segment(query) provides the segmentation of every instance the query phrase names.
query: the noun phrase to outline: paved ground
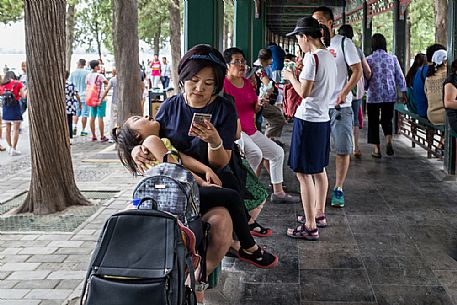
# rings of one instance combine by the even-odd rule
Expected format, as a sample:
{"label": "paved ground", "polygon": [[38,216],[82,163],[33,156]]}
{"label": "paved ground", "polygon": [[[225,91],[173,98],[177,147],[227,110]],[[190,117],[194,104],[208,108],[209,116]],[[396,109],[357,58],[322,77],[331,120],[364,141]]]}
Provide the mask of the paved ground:
{"label": "paved ground", "polygon": [[[275,270],[261,270],[242,262],[226,259],[218,288],[207,291],[207,305],[241,304],[304,305],[433,304],[457,304],[457,213],[456,182],[441,172],[437,161],[426,160],[419,148],[414,150],[397,139],[396,157],[374,160],[369,157],[369,147],[363,146],[363,159],[352,162],[346,187],[347,207],[340,210],[328,209],[329,227],[321,230],[320,242],[296,241],[285,236],[286,227],[293,225],[299,206],[267,205],[260,219],[261,223],[270,225],[274,231],[273,237],[257,240],[280,255],[280,264]],[[72,233],[29,233],[13,234],[0,232],[0,305],[17,305],[75,304],[80,292],[80,285],[101,227],[109,215],[124,207],[136,182],[118,162],[105,161],[114,156],[113,145],[85,142],[79,139],[72,149],[78,186],[84,190],[119,190],[119,195],[103,207],[92,217]],[[30,176],[30,157],[26,154],[8,162],[0,162],[0,203],[28,189]],[[285,171],[288,190],[297,190],[297,184],[290,171]],[[333,161],[328,170],[331,183],[334,179]]]}

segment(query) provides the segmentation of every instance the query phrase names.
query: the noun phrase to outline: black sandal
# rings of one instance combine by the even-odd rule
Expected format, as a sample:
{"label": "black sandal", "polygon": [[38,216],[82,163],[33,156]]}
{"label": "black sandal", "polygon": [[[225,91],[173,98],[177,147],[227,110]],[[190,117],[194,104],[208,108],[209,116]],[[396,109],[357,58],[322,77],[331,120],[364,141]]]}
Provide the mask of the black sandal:
{"label": "black sandal", "polygon": [[259,268],[273,268],[277,266],[279,260],[277,256],[270,253],[258,246],[258,248],[255,252],[251,253],[245,251],[247,250],[240,249],[239,254],[240,261],[241,260],[250,263],[254,265]]}
{"label": "black sandal", "polygon": [[267,237],[272,236],[272,230],[269,228],[264,227],[255,221],[254,223],[250,224],[249,225],[251,235],[257,237]]}

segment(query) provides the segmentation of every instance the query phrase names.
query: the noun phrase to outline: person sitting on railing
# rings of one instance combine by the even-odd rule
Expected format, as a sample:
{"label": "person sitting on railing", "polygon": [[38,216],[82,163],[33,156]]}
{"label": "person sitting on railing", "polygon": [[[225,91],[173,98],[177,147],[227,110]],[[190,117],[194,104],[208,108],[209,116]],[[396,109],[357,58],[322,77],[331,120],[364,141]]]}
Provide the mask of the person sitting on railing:
{"label": "person sitting on railing", "polygon": [[[427,110],[428,106],[427,99],[424,88],[425,84],[426,76],[429,66],[425,65],[418,69],[414,78],[413,85],[413,96],[415,103],[418,115],[424,118],[427,118]],[[445,50],[444,46],[440,44],[433,44],[426,49],[426,55],[428,64],[432,64],[432,57],[435,52],[439,50]]]}
{"label": "person sitting on railing", "polygon": [[454,133],[457,133],[457,59],[453,61],[451,68],[452,72],[449,76],[444,83],[444,103],[449,124],[451,127]]}
{"label": "person sitting on railing", "polygon": [[446,79],[447,65],[447,50],[438,50],[433,54],[432,59],[432,63],[429,67],[426,76],[425,86],[424,87],[427,99],[428,104],[427,113],[427,117],[431,123],[437,125],[441,125],[445,124],[445,110],[443,101],[442,90],[442,85]]}
{"label": "person sitting on railing", "polygon": [[409,111],[413,113],[417,113],[416,103],[414,99],[413,92],[413,84],[415,76],[419,68],[420,68],[427,64],[426,55],[422,53],[418,53],[415,57],[413,65],[410,68],[408,72],[405,77],[406,82],[407,86],[407,103],[406,103],[408,110]]}
{"label": "person sitting on railing", "polygon": [[[437,50],[432,57],[432,63],[429,67],[426,76],[425,86],[424,87],[427,99],[428,106],[427,111],[427,117],[430,122],[435,125],[445,125],[445,109],[442,92],[442,85],[446,79],[447,65],[447,50]],[[441,133],[440,141],[437,147],[437,152],[439,152],[439,156],[443,156],[444,142],[444,133]]]}

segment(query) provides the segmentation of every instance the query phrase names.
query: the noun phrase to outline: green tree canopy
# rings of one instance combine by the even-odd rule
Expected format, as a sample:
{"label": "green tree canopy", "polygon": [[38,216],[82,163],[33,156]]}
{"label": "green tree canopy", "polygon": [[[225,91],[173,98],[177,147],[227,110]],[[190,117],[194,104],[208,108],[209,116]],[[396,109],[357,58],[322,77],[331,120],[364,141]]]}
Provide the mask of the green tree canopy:
{"label": "green tree canopy", "polygon": [[75,40],[78,45],[87,47],[87,51],[97,51],[101,56],[101,49],[103,45],[106,48],[111,52],[113,52],[112,37],[112,9],[111,0],[99,0],[95,1],[89,0],[80,0],[77,8],[75,32]]}
{"label": "green tree canopy", "polygon": [[23,17],[24,10],[23,1],[1,0],[0,1],[0,23],[2,23],[6,24],[12,22],[16,22],[22,19]]}
{"label": "green tree canopy", "polygon": [[168,5],[168,0],[159,0],[155,1],[145,0],[138,0],[139,16],[139,39],[148,44],[153,49],[162,47],[166,39],[170,34],[169,14]]}

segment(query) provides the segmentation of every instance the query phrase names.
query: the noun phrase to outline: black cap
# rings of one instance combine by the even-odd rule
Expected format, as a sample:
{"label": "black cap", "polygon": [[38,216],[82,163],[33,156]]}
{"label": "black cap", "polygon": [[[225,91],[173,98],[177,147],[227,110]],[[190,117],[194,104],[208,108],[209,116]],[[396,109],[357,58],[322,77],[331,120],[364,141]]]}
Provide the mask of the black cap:
{"label": "black cap", "polygon": [[285,35],[288,37],[293,36],[298,34],[302,34],[305,32],[309,32],[320,31],[319,24],[317,20],[310,16],[308,17],[303,17],[299,19],[298,20],[295,27],[293,31]]}

